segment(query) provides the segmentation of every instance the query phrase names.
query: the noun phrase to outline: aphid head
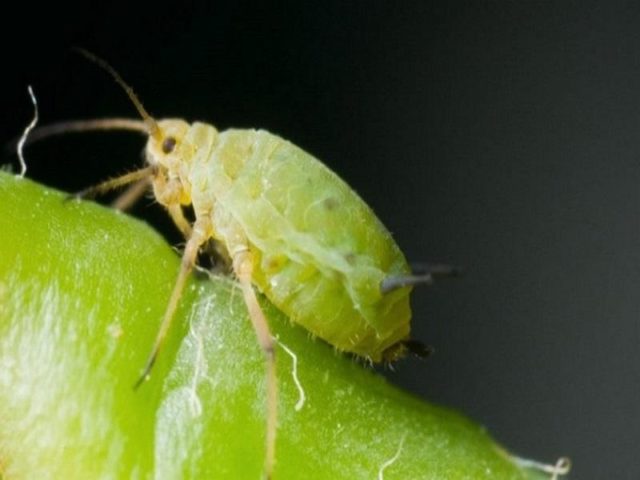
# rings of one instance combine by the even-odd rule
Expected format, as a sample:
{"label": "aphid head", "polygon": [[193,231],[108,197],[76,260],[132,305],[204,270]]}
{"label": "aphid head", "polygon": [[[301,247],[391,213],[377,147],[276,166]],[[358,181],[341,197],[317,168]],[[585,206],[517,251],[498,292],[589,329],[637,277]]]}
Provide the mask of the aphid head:
{"label": "aphid head", "polygon": [[144,126],[140,128],[147,133],[149,137],[145,151],[146,160],[153,169],[153,186],[155,195],[159,202],[167,206],[178,203],[185,204],[191,203],[190,196],[190,186],[188,182],[187,160],[193,155],[193,149],[183,141],[190,127],[185,121],[177,119],[169,119],[158,121],[148,113],[132,89],[122,78],[119,73],[104,60],[90,52],[80,48],[76,48],[77,51],[109,73],[124,90],[142,118]]}
{"label": "aphid head", "polygon": [[192,148],[185,140],[186,135],[190,127],[188,123],[180,119],[166,119],[157,122],[158,135],[150,135],[145,150],[146,161],[151,165],[173,171],[177,168],[177,163],[186,156],[190,157]]}
{"label": "aphid head", "polygon": [[159,202],[167,206],[178,203],[185,205],[191,203],[191,187],[188,180],[189,176],[190,160],[194,152],[194,147],[185,139],[191,125],[181,119],[166,119],[157,122],[159,135],[150,135],[145,150],[145,156],[147,161],[154,169],[153,186],[155,195]]}

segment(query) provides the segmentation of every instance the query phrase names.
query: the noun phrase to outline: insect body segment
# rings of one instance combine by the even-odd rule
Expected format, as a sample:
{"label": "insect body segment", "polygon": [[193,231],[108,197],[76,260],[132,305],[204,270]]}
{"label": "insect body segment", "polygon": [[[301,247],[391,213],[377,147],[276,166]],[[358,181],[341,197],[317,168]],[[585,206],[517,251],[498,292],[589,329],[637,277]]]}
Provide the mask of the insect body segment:
{"label": "insect body segment", "polygon": [[252,139],[253,147],[243,167],[230,182],[223,206],[247,237],[256,259],[254,282],[276,306],[285,312],[291,319],[338,348],[379,361],[387,348],[408,335],[410,314],[408,300],[408,288],[385,297],[380,293],[380,283],[389,273],[400,274],[409,272],[404,258],[386,230],[369,209],[346,184],[316,159],[291,143],[264,131],[232,131],[220,134],[229,137],[223,150],[214,159],[225,155],[225,150],[234,155],[232,145]]}
{"label": "insect body segment", "polygon": [[386,278],[410,274],[409,268],[401,252],[387,231],[370,209],[341,179],[308,153],[277,136],[261,130],[230,130],[219,133],[212,126],[201,123],[187,124],[179,120],[164,120],[157,123],[165,138],[171,138],[176,147],[169,154],[162,151],[164,140],[148,139],[147,154],[148,162],[160,169],[153,182],[156,198],[168,208],[178,202],[183,205],[192,204],[196,218],[209,216],[212,227],[212,235],[225,246],[229,256],[237,249],[249,248],[254,257],[252,281],[271,301],[294,321],[337,348],[380,362],[388,349],[409,336],[409,286],[384,294],[380,287]]}

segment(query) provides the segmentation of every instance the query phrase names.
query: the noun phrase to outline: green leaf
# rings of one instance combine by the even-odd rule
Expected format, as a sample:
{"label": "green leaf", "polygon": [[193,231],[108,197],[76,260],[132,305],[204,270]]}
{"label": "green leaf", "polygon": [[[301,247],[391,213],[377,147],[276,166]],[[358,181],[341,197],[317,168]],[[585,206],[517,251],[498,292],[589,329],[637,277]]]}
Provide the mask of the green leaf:
{"label": "green leaf", "polygon": [[[179,255],[143,222],[89,202],[65,201],[63,194],[6,173],[0,173],[0,450],[0,466],[5,478],[261,478],[264,450],[265,404],[265,366],[239,290],[230,279],[193,274],[165,347],[149,380],[136,392],[132,387],[150,350],[178,270]],[[275,479],[375,479],[384,464],[384,479],[533,478],[535,474],[524,470],[480,427],[452,410],[423,402],[391,386],[378,375],[297,327],[263,299],[263,305],[275,334],[297,357],[299,378],[307,398],[300,412],[294,408],[300,397],[292,373],[292,359],[281,346],[278,350],[279,422]]]}

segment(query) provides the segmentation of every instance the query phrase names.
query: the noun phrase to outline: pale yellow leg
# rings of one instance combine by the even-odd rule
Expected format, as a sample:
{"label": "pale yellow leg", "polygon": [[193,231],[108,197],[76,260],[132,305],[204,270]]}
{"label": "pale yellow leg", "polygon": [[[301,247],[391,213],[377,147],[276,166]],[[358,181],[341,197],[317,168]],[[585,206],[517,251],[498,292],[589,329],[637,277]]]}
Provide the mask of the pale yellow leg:
{"label": "pale yellow leg", "polygon": [[158,202],[165,206],[175,224],[187,239],[191,237],[191,226],[189,222],[185,217],[183,209],[180,201],[183,194],[183,187],[181,183],[178,179],[173,179],[168,181],[161,175],[153,178],[153,186],[154,194]]}
{"label": "pale yellow leg", "polygon": [[249,250],[242,250],[233,255],[233,268],[240,284],[249,315],[260,345],[265,355],[267,375],[267,390],[266,449],[264,469],[265,478],[271,479],[273,472],[275,460],[275,449],[277,422],[277,393],[275,351],[275,342],[270,332],[267,321],[257,299],[251,283],[253,264],[253,258]]}
{"label": "pale yellow leg", "polygon": [[150,178],[144,178],[134,183],[130,186],[112,202],[111,206],[116,210],[125,211],[131,208],[149,188],[150,184]]}
{"label": "pale yellow leg", "polygon": [[148,378],[159,353],[162,347],[173,318],[186,283],[186,280],[194,265],[196,260],[199,247],[205,242],[209,235],[209,231],[203,225],[196,222],[191,236],[188,240],[182,258],[180,270],[160,327],[155,340],[153,347],[140,377],[133,388],[137,388]]}
{"label": "pale yellow leg", "polygon": [[155,167],[150,166],[134,171],[116,178],[110,179],[92,187],[90,187],[73,196],[81,198],[92,198],[97,195],[106,193],[112,190],[128,184],[136,182],[146,178],[150,178],[153,174]]}
{"label": "pale yellow leg", "polygon": [[185,217],[181,206],[178,202],[167,207],[167,209],[172,219],[185,238],[190,238],[192,233],[192,228],[190,223]]}

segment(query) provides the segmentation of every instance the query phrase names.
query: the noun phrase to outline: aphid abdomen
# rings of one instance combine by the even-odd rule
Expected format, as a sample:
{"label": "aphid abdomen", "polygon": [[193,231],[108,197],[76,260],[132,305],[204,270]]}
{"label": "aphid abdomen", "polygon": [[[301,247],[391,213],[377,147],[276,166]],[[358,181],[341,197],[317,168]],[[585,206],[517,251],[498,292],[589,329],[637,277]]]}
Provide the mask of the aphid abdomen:
{"label": "aphid abdomen", "polygon": [[218,237],[232,250],[239,237],[244,236],[255,258],[253,281],[269,300],[293,320],[336,347],[377,361],[381,360],[383,351],[409,335],[409,288],[402,288],[384,295],[380,291],[380,282],[388,276],[408,273],[409,269],[402,254],[388,232],[366,204],[342,180],[316,159],[291,143],[264,131],[232,130],[220,133],[210,162],[209,180],[216,185],[216,204],[214,210],[214,228]]}

